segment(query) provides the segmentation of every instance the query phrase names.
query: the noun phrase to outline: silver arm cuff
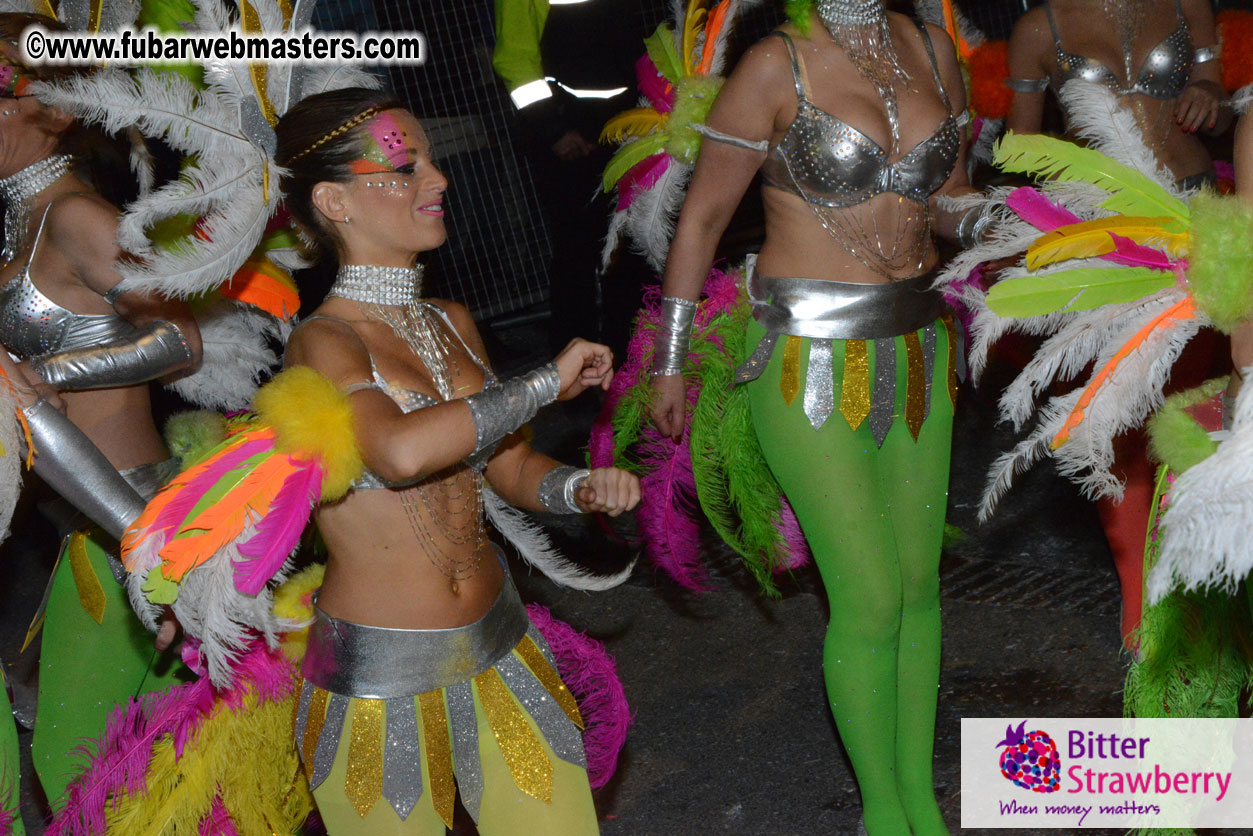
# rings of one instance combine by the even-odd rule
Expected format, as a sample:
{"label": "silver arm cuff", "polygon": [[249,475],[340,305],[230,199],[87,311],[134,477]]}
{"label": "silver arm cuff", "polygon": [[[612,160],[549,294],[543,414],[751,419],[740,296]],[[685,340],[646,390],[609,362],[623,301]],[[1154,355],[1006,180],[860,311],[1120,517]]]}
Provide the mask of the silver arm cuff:
{"label": "silver arm cuff", "polygon": [[41,400],[23,410],[30,428],[35,450],[33,470],[67,501],[116,539],[120,539],[127,526],[141,514],[145,506],[144,500],[122,477],[95,445],[80,429],[48,402]]}
{"label": "silver arm cuff", "polygon": [[769,140],[754,141],[721,132],[703,124],[693,124],[691,128],[704,137],[721,143],[748,150],[764,153],[769,150]]}
{"label": "silver arm cuff", "polygon": [[139,384],[191,366],[194,358],[187,340],[178,325],[165,320],[157,320],[141,327],[124,337],[99,345],[72,349],[32,359],[29,366],[48,383],[60,390],[75,390],[109,388]]}
{"label": "silver arm cuff", "polygon": [[1201,64],[1211,62],[1221,57],[1222,51],[1221,43],[1196,49],[1194,55],[1194,64]]}
{"label": "silver arm cuff", "polygon": [[651,376],[679,375],[687,358],[691,332],[698,307],[698,302],[678,297],[663,296],[661,307],[661,318],[655,337]]}
{"label": "silver arm cuff", "polygon": [[499,441],[525,424],[544,406],[555,401],[561,390],[561,380],[555,363],[550,363],[528,373],[503,382],[500,386],[484,390],[464,398],[471,411],[476,431],[476,453]]}
{"label": "silver arm cuff", "polygon": [[991,203],[982,207],[975,207],[967,211],[958,222],[955,233],[957,242],[964,250],[981,244],[993,222],[993,217]]}
{"label": "silver arm cuff", "polygon": [[1005,86],[1015,93],[1037,93],[1045,91],[1048,87],[1050,82],[1048,78],[1039,79],[1007,78],[1005,81]]}
{"label": "silver arm cuff", "polygon": [[566,465],[561,465],[549,471],[541,480],[537,493],[540,504],[548,512],[554,514],[573,514],[582,512],[575,501],[575,493],[578,488],[590,474],[590,470],[577,468]]}

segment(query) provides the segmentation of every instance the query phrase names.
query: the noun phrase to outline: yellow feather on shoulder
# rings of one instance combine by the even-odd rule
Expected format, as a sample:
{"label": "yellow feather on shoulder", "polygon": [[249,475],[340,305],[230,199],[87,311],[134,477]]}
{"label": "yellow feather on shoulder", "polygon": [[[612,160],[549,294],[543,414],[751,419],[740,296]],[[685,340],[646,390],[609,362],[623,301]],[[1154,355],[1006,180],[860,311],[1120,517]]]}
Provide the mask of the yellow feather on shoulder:
{"label": "yellow feather on shoulder", "polygon": [[1158,248],[1174,256],[1180,255],[1187,245],[1187,233],[1169,233],[1163,226],[1170,222],[1170,218],[1126,217],[1111,217],[1067,225],[1040,237],[1027,249],[1026,265],[1031,271],[1063,260],[1096,257],[1115,251],[1115,244],[1112,233],[1141,244]]}
{"label": "yellow feather on shoulder", "polygon": [[[326,564],[314,563],[297,573],[282,584],[274,593],[274,611],[277,616],[289,622],[299,624],[309,624],[313,617],[313,594],[322,584]],[[297,665],[302,661],[307,645],[308,627],[286,631],[282,636],[281,649]]]}
{"label": "yellow feather on shoulder", "polygon": [[252,407],[260,418],[275,429],[277,436],[276,447],[280,452],[304,458],[316,458],[323,468],[322,502],[333,501],[342,497],[365,469],[355,435],[352,407],[347,397],[327,378],[311,368],[297,365],[280,373],[256,393]]}

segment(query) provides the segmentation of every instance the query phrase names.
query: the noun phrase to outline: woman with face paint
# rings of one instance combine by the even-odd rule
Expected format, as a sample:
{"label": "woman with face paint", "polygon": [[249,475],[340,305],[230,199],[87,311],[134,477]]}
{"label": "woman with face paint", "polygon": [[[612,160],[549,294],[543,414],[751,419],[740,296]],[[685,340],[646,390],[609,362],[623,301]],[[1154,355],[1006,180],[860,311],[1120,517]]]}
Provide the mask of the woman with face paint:
{"label": "woman with face paint", "polygon": [[[90,164],[91,153],[108,140],[98,133],[88,134],[68,114],[41,104],[27,89],[31,82],[68,76],[77,70],[63,67],[32,67],[21,64],[15,44],[22,31],[33,22],[58,29],[54,21],[30,15],[4,14],[0,16],[0,188],[5,206],[3,264],[0,268],[0,343],[23,361],[20,368],[30,383],[60,392],[66,415],[91,443],[46,443],[36,449],[45,466],[60,462],[62,475],[74,475],[98,447],[126,481],[119,492],[55,484],[75,507],[98,499],[94,520],[109,533],[68,520],[61,556],[36,625],[43,624],[39,695],[32,759],[53,810],[59,808],[74,765],[70,752],[86,738],[98,737],[114,704],[172,684],[176,658],[153,650],[153,641],[132,612],[120,579],[125,575],[115,557],[116,539],[135,513],[135,494],[151,496],[176,469],[154,423],[147,381],[189,371],[201,361],[199,332],[186,305],[123,288],[115,266],[124,255],[116,244],[117,209],[99,193],[106,180]],[[172,642],[172,621],[159,640],[163,647]],[[45,406],[41,414],[55,421],[55,409]]]}
{"label": "woman with face paint", "polygon": [[312,96],[292,109],[279,122],[277,161],[287,172],[281,185],[297,223],[339,267],[327,301],[291,335],[285,364],[312,367],[349,396],[357,442],[367,469],[343,500],[319,507],[316,519],[330,554],[307,651],[296,736],[323,819],[331,834],[437,834],[452,826],[456,795],[484,834],[598,833],[585,767],[577,712],[484,529],[484,508],[501,499],[531,511],[623,513],[639,501],[638,480],[616,468],[578,472],[532,450],[519,431],[540,406],[610,382],[612,357],[605,347],[576,339],[546,367],[500,382],[486,362],[483,344],[464,306],[422,297],[420,253],[443,244],[446,179],[431,161],[428,140],[415,116],[373,91],[350,89]]}

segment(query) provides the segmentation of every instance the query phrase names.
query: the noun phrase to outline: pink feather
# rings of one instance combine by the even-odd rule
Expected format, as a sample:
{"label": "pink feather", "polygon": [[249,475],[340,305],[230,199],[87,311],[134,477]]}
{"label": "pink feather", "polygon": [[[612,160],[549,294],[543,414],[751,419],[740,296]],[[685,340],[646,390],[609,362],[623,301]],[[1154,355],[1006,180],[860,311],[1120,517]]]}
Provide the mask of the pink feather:
{"label": "pink feather", "polygon": [[593,789],[599,789],[609,782],[616,770],[618,758],[632,721],[630,710],[612,655],[607,652],[602,644],[553,617],[544,606],[529,603],[527,610],[532,621],[540,631],[553,653],[559,675],[576,699],[584,722],[583,736],[589,783]]}
{"label": "pink feather", "polygon": [[[691,410],[680,443],[662,436],[650,424],[642,430],[637,451],[639,459],[648,472],[641,478],[641,501],[637,509],[637,523],[648,557],[683,587],[695,592],[709,590],[708,573],[701,555],[699,523],[694,519],[697,496],[690,446]],[[688,386],[688,401],[693,402],[699,393],[696,387]]]}
{"label": "pink feather", "polygon": [[649,56],[645,53],[635,64],[638,88],[642,96],[646,98],[653,109],[662,114],[668,113],[672,110],[675,97],[673,85],[662,75]]}
{"label": "pink feather", "polygon": [[1168,270],[1174,269],[1175,263],[1167,254],[1159,250],[1138,243],[1130,239],[1111,232],[1110,234],[1115,243],[1115,251],[1101,257],[1128,266],[1145,266]]}
{"label": "pink feather", "polygon": [[234,562],[234,580],[237,590],[248,595],[257,595],[282,567],[299,542],[300,537],[308,523],[312,509],[320,497],[322,474],[322,467],[314,462],[300,467],[285,480],[257,528],[255,535],[237,548],[241,556],[249,559]]}
{"label": "pink feather", "polygon": [[810,553],[808,545],[793,508],[785,497],[781,497],[782,505],[777,526],[782,537],[786,548],[779,556],[781,560],[777,563],[776,572],[798,569],[808,564],[810,559]]}
{"label": "pink feather", "polygon": [[1021,187],[1008,194],[1005,204],[1021,218],[1041,230],[1048,232],[1067,225],[1081,222],[1081,218],[1043,195],[1037,189],[1030,187]]}
{"label": "pink feather", "polygon": [[[15,809],[11,810],[0,805],[0,836],[12,836],[14,829],[14,823],[19,815],[19,811]],[[0,783],[0,791],[3,791],[3,797],[7,798],[9,794],[9,789]]]}
{"label": "pink feather", "polygon": [[615,211],[622,212],[629,208],[641,193],[652,189],[671,164],[673,159],[667,154],[658,153],[642,160],[626,172],[617,184],[618,198]]}
{"label": "pink feather", "polygon": [[215,797],[210,813],[201,822],[199,828],[199,836],[240,836],[227,810],[220,797]]}

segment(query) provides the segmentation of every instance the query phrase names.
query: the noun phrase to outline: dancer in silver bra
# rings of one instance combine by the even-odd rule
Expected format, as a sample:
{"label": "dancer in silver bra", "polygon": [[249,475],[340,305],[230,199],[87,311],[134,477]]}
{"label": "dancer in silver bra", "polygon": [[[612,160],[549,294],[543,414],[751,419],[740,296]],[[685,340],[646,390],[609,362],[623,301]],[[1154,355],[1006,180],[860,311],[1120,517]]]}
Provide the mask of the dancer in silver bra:
{"label": "dancer in silver bra", "polygon": [[[0,343],[24,362],[20,368],[31,384],[61,392],[66,418],[82,431],[75,440],[57,440],[58,412],[47,404],[33,406],[29,421],[46,435],[35,439],[37,471],[106,530],[85,527],[66,535],[61,558],[34,626],[43,625],[39,696],[33,750],[34,764],[53,811],[59,808],[74,765],[70,752],[85,739],[100,736],[112,705],[176,682],[174,658],[154,651],[153,641],[131,611],[113,552],[122,530],[170,473],[169,455],[153,423],[146,382],[193,369],[201,357],[198,329],[185,305],[122,289],[114,266],[122,255],[116,243],[117,210],[97,193],[91,154],[76,158],[65,153],[82,129],[63,113],[48,108],[26,92],[24,82],[69,77],[80,69],[24,66],[6,47],[0,59],[6,84],[0,94],[0,139],[7,152],[0,170],[0,192],[5,204],[5,263],[0,269]],[[0,37],[11,44],[35,18],[29,15],[2,15]],[[162,640],[167,645],[173,637],[172,622]],[[55,22],[37,19],[53,29]]]}
{"label": "dancer in silver bra", "polygon": [[760,168],[764,183],[767,238],[749,269],[748,289],[754,308],[746,337],[749,354],[736,376],[747,396],[760,449],[800,521],[830,600],[831,617],[823,649],[828,700],[861,790],[865,828],[872,836],[947,835],[931,780],[939,649],[938,564],[944,516],[958,352],[955,328],[931,286],[935,230],[973,240],[988,226],[985,217],[942,212],[938,197],[966,192],[963,139],[965,96],[953,45],[942,31],[887,12],[879,0],[820,0],[801,5],[791,24],[752,47],[724,85],[703,129],[704,141],[666,265],[662,318],[653,355],[654,418],[663,433],[682,433],[686,398],[681,374],[698,295],[731,212]]}
{"label": "dancer in silver bra", "polygon": [[[576,470],[535,452],[517,432],[542,406],[611,380],[609,349],[577,339],[551,363],[509,381],[495,378],[468,312],[453,303],[422,298],[417,254],[444,243],[443,202],[447,181],[430,160],[430,147],[415,116],[370,90],[350,89],[312,96],[290,110],[278,124],[278,163],[288,172],[281,185],[297,222],[341,266],[327,300],[291,335],[285,363],[317,370],[348,396],[365,471],[341,501],[320,505],[316,519],[329,556],[302,671],[305,679],[294,732],[322,818],[331,834],[442,834],[451,826],[458,796],[482,834],[597,834],[577,705],[557,674],[549,648],[530,622],[503,562],[487,538],[486,520],[508,534],[504,503],[554,513],[629,511],[639,499],[638,480],[620,469]],[[589,588],[610,586],[626,577],[592,578],[574,569],[566,580]],[[363,734],[378,744],[360,745]]]}

